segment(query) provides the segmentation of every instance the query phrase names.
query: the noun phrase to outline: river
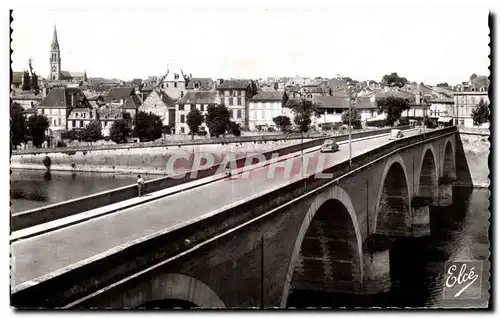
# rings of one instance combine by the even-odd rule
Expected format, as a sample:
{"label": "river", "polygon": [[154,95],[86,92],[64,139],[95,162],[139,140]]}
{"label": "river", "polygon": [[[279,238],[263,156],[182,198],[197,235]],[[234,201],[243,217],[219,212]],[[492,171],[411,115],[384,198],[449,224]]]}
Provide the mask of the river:
{"label": "river", "polygon": [[[103,191],[128,185],[135,184],[136,180],[136,174],[123,174],[89,173],[81,172],[75,173],[54,171],[48,174],[41,171],[31,170],[13,170],[11,176],[11,213],[28,210],[68,200]],[[143,180],[149,180],[157,177],[149,175],[143,175]]]}
{"label": "river", "polygon": [[[409,307],[486,307],[489,297],[488,271],[490,266],[489,259],[489,190],[458,187],[453,187],[453,204],[448,207],[431,207],[431,235],[423,238],[409,238],[396,240],[395,244],[391,251],[391,277],[393,287],[389,293],[367,297],[359,297],[351,295],[313,292],[292,292],[288,302],[289,307],[349,307],[384,306]],[[135,183],[136,176],[131,174],[76,173],[62,172],[52,172],[49,176],[40,171],[13,171],[11,176],[12,204],[11,209],[12,213],[18,212],[110,189]],[[444,262],[450,260],[469,260],[483,260],[482,280],[481,289],[481,298],[476,300],[443,300],[444,270]],[[150,179],[156,176],[143,176]]]}

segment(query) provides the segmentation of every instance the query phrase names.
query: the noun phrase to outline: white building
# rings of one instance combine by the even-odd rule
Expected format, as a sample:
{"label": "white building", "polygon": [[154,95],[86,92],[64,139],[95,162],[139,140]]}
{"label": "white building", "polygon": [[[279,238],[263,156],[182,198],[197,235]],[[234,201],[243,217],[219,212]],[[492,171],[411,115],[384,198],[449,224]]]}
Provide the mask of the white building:
{"label": "white building", "polygon": [[176,100],[173,99],[165,93],[155,88],[148,96],[144,102],[139,108],[139,111],[143,111],[147,113],[151,113],[161,117],[163,126],[166,126],[170,124],[175,122],[175,119],[173,118],[175,110],[175,106]]}
{"label": "white building", "polygon": [[490,103],[487,89],[481,88],[480,91],[465,91],[455,92],[454,97],[454,105],[452,117],[454,118],[455,125],[463,127],[473,127],[474,123],[472,117],[472,113],[482,99],[486,103]]}
{"label": "white building", "polygon": [[[274,129],[278,129],[272,119],[278,116],[288,116],[283,111],[283,103],[285,95],[284,91],[261,91],[249,101],[249,111],[248,115],[249,121],[249,126],[250,130],[255,130],[258,125],[262,126],[273,127]],[[289,115],[289,110],[285,112]]]}

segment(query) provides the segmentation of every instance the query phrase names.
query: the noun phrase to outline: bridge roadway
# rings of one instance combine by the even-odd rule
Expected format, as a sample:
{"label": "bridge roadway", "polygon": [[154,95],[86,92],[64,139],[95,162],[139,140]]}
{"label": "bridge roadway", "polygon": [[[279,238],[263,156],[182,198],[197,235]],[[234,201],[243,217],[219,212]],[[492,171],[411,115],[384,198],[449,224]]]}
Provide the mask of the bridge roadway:
{"label": "bridge roadway", "polygon": [[[280,163],[273,178],[267,177],[271,165],[251,170],[248,178],[236,176],[192,189],[164,198],[63,228],[37,236],[17,241],[11,244],[11,250],[13,257],[12,279],[11,284],[13,293],[31,285],[88,263],[134,244],[135,241],[160,231],[164,232],[168,228],[176,228],[213,214],[246,199],[266,193],[291,182],[316,173],[321,152],[315,151],[300,157],[291,158]],[[352,142],[353,157],[369,151],[391,142],[387,133],[378,137]],[[324,169],[349,159],[349,144],[340,145],[340,151],[333,153],[325,153],[321,158],[324,162]],[[289,178],[284,178],[284,163],[290,164],[292,173]],[[307,173],[301,172],[301,160],[304,164],[309,159]],[[418,134],[417,130],[405,131],[405,137]]]}

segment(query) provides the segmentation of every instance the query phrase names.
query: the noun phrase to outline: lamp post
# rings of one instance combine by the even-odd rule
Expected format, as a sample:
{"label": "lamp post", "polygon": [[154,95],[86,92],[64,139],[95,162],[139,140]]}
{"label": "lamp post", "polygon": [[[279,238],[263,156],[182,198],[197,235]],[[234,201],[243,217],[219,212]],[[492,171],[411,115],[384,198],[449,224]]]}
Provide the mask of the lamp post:
{"label": "lamp post", "polygon": [[352,168],[352,147],[351,126],[351,107],[350,90],[348,86],[346,86],[347,88],[348,105],[349,109],[349,150],[349,165],[350,171]]}

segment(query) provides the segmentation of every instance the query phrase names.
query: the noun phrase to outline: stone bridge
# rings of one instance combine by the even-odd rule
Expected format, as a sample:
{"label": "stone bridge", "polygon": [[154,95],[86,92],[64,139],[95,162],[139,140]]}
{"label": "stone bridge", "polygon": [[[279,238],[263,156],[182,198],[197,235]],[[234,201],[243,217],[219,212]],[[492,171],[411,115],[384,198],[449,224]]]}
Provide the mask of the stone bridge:
{"label": "stone bridge", "polygon": [[376,294],[386,292],[391,288],[390,243],[394,237],[422,237],[430,234],[429,206],[446,206],[451,204],[452,184],[458,179],[466,183],[470,179],[464,166],[465,159],[456,127],[449,127],[387,143],[376,149],[353,157],[352,162],[345,161],[324,170],[323,174],[332,174],[327,178],[310,177],[290,184],[265,195],[234,205],[219,213],[117,252],[107,257],[71,270],[13,293],[12,302],[13,306],[81,308],[129,308],[156,306],[244,307],[286,307],[290,294],[298,290],[316,290],[350,294]]}

